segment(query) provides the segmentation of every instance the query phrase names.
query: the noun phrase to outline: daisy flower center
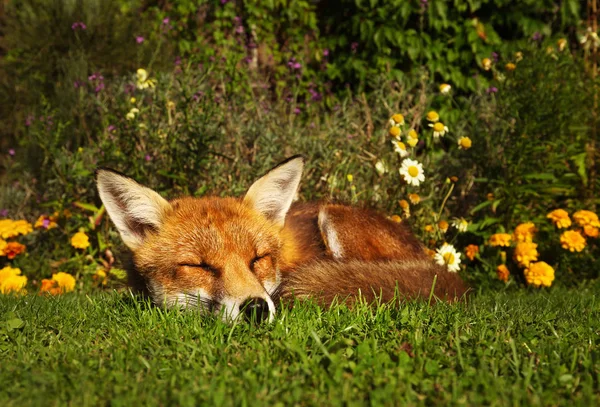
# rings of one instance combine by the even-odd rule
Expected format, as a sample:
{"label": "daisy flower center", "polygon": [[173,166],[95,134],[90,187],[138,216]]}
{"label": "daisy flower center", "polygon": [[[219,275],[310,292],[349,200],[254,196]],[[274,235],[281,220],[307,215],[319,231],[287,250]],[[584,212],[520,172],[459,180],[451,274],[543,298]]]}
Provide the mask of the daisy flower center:
{"label": "daisy flower center", "polygon": [[455,260],[455,257],[453,253],[449,252],[448,252],[443,255],[444,262],[447,264],[453,264]]}
{"label": "daisy flower center", "polygon": [[434,124],[433,129],[434,131],[438,132],[442,132],[444,131],[444,127],[443,123],[439,122],[438,122]]}
{"label": "daisy flower center", "polygon": [[408,169],[408,171],[409,175],[413,177],[417,177],[419,175],[419,171],[417,167],[415,166],[410,166]]}

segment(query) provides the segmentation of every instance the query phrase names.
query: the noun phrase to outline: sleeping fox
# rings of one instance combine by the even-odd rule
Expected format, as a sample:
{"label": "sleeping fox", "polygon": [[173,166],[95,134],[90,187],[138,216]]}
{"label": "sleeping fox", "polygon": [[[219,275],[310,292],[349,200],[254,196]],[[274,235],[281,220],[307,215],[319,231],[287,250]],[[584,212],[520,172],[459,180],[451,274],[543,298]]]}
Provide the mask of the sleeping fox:
{"label": "sleeping fox", "polygon": [[352,305],[359,297],[368,302],[390,302],[399,294],[402,298],[428,297],[433,287],[435,297],[451,301],[466,294],[467,288],[459,276],[434,263],[405,224],[392,221],[374,211],[327,203],[293,203],[300,181],[304,164],[303,157],[294,156],[281,163],[253,184],[243,198],[187,197],[167,201],[154,191],[111,169],[98,169],[97,184],[101,200],[125,244],[132,252],[132,263],[128,273],[132,288],[150,296],[154,303],[169,306],[198,307],[232,321],[239,316],[272,321],[276,313],[275,301],[292,298],[312,298],[325,307],[337,300]]}

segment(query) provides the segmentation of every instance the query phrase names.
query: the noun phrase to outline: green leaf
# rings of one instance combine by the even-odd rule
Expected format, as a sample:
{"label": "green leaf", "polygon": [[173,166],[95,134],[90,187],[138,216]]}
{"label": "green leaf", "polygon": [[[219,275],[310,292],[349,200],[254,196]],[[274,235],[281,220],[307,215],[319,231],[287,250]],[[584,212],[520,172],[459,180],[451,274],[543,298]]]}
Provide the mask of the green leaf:
{"label": "green leaf", "polygon": [[25,322],[19,318],[13,318],[6,321],[6,325],[9,331],[10,331],[22,328],[25,324]]}

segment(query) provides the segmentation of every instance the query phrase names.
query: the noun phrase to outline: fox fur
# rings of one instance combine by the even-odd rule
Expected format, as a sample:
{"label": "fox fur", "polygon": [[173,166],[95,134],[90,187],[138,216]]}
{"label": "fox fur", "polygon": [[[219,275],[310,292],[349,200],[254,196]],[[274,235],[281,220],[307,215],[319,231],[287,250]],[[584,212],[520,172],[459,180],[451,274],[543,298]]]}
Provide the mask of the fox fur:
{"label": "fox fur", "polygon": [[264,310],[263,317],[272,321],[276,313],[275,302],[296,298],[312,298],[325,307],[336,301],[352,305],[359,297],[370,303],[391,301],[397,298],[429,297],[432,293],[436,298],[451,301],[463,296],[469,290],[459,276],[434,263],[405,224],[393,222],[375,211],[328,203],[293,203],[299,185],[304,163],[302,156],[294,156],[275,167],[251,186],[244,198],[186,197],[168,201],[152,190],[113,170],[102,168],[97,171],[97,184],[101,200],[132,256],[128,274],[133,289],[149,295],[156,304],[169,306],[198,307],[232,320],[244,312],[246,305]]}

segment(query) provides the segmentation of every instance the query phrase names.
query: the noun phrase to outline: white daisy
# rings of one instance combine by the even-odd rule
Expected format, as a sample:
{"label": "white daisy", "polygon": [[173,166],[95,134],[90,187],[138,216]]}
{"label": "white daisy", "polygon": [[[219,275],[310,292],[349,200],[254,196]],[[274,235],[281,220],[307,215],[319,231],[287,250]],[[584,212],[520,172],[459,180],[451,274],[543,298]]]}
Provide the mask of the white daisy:
{"label": "white daisy", "polygon": [[462,218],[455,218],[452,222],[452,226],[454,226],[459,232],[463,233],[467,231],[469,224],[469,223],[466,219]]}
{"label": "white daisy", "polygon": [[434,255],[434,259],[436,263],[443,266],[447,266],[449,272],[457,272],[460,268],[461,259],[460,261],[460,255],[452,245],[445,243],[441,247],[436,250],[436,254]]}
{"label": "white daisy", "polygon": [[378,160],[375,165],[375,168],[377,172],[381,175],[384,175],[388,170],[386,165],[383,161],[379,160]]}
{"label": "white daisy", "polygon": [[404,124],[404,116],[401,114],[395,114],[390,118],[389,122],[390,126],[400,126]]}
{"label": "white daisy", "polygon": [[410,185],[419,186],[421,182],[425,180],[423,167],[421,163],[411,159],[405,159],[402,163],[399,173],[403,176],[405,181]]}
{"label": "white daisy", "polygon": [[440,136],[443,137],[449,130],[447,126],[446,126],[441,122],[437,122],[434,124],[430,123],[428,126],[433,128],[433,135],[435,139],[439,138]]}
{"label": "white daisy", "polygon": [[439,86],[439,89],[442,94],[447,94],[449,93],[451,89],[451,85],[444,83]]}
{"label": "white daisy", "polygon": [[407,157],[409,153],[408,152],[406,148],[406,146],[403,142],[396,140],[392,140],[391,142],[394,147],[394,151],[399,154],[401,158],[403,158]]}

